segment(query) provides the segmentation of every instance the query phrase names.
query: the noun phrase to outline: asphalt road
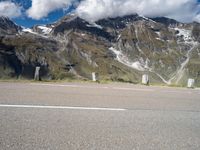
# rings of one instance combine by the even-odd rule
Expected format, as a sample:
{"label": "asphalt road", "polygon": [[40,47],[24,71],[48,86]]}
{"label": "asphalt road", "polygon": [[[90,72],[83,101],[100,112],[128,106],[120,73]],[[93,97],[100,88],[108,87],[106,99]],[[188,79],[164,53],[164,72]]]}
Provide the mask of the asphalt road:
{"label": "asphalt road", "polygon": [[113,150],[180,150],[200,150],[200,89],[187,89],[160,87],[155,87],[137,86],[129,84],[112,84],[72,83],[61,84],[51,83],[10,83],[2,82],[0,85],[0,150]]}

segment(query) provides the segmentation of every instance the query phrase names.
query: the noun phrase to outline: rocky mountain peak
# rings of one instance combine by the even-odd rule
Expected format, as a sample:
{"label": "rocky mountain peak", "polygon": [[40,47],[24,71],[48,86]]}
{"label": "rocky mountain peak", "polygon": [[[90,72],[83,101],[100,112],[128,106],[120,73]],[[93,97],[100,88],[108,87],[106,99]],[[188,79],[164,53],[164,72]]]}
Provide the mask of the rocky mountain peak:
{"label": "rocky mountain peak", "polygon": [[163,24],[167,26],[171,26],[169,25],[173,26],[176,26],[180,24],[181,24],[181,23],[173,19],[168,18],[164,17],[155,17],[157,18],[152,18],[152,20],[154,20],[156,22]]}
{"label": "rocky mountain peak", "polygon": [[52,33],[53,35],[64,34],[65,34],[65,32],[73,31],[74,32],[80,32],[84,34],[85,33],[89,34],[103,38],[104,38],[110,41],[113,39],[112,35],[111,35],[99,25],[95,23],[90,23],[83,19],[75,15],[69,15],[64,17],[56,23],[52,25],[54,25],[54,27]]}
{"label": "rocky mountain peak", "polygon": [[126,27],[126,25],[130,23],[131,22],[133,22],[138,20],[141,18],[136,14],[134,15],[128,15],[123,17],[109,18],[100,20],[96,22],[98,24],[102,26],[107,28],[122,29]]}
{"label": "rocky mountain peak", "polygon": [[0,33],[1,35],[10,34],[15,34],[19,32],[22,28],[21,27],[17,25],[7,17],[1,16],[0,19]]}

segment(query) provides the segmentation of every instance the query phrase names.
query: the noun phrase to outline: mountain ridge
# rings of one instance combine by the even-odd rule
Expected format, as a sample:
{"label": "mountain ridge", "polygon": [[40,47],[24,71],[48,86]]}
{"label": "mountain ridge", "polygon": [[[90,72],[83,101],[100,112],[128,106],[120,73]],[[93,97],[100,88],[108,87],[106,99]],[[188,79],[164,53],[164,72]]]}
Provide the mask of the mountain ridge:
{"label": "mountain ridge", "polygon": [[[130,82],[136,83],[140,82],[142,74],[146,73],[150,75],[150,80],[154,83],[159,83],[185,85],[187,78],[194,78],[199,86],[200,82],[200,68],[199,70],[200,60],[199,44],[200,26],[198,23],[192,23],[184,24],[168,18],[147,18],[137,15],[131,15],[122,17],[102,19],[94,23],[90,23],[74,15],[69,15],[52,24],[46,25],[37,25],[30,29],[24,29],[13,26],[18,32],[10,32],[13,37],[8,37],[9,34],[4,33],[0,42],[2,44],[14,47],[14,54],[21,64],[21,72],[17,75],[15,69],[12,69],[6,61],[5,50],[0,49],[0,64],[2,72],[0,77],[8,77],[12,74],[30,79],[34,73],[34,67],[39,65],[43,68],[41,72],[42,78],[47,79],[81,78],[87,80],[91,78],[91,72],[97,72],[102,80],[106,80]],[[3,27],[0,24],[0,29]],[[8,67],[9,69],[5,71]]]}

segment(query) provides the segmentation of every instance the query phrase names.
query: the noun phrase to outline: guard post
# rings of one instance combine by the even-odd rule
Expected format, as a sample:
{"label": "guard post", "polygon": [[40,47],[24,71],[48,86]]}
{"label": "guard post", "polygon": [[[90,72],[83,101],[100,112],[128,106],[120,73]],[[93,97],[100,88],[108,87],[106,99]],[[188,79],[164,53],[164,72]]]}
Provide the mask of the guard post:
{"label": "guard post", "polygon": [[195,80],[190,78],[189,80],[188,78],[187,88],[194,88]]}
{"label": "guard post", "polygon": [[40,79],[40,67],[36,67],[35,70],[34,80],[39,81]]}
{"label": "guard post", "polygon": [[145,73],[142,77],[142,84],[145,85],[149,85],[149,76],[146,74]]}

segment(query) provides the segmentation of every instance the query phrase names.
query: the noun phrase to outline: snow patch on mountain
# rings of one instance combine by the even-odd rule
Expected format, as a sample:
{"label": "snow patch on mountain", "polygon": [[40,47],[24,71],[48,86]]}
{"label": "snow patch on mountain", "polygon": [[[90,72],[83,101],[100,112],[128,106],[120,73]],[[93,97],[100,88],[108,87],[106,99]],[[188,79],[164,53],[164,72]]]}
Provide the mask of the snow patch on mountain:
{"label": "snow patch on mountain", "polygon": [[173,28],[179,32],[177,35],[178,36],[183,36],[184,41],[188,41],[193,40],[192,37],[192,32],[193,31],[184,29],[178,28]]}
{"label": "snow patch on mountain", "polygon": [[50,33],[52,30],[52,28],[44,26],[38,26],[39,29],[41,29],[43,34],[46,35],[50,34]]}
{"label": "snow patch on mountain", "polygon": [[117,41],[120,40],[121,36],[121,33],[119,36],[118,34]]}
{"label": "snow patch on mountain", "polygon": [[157,37],[161,37],[161,33],[158,31],[154,32],[159,36]]}
{"label": "snow patch on mountain", "polygon": [[44,38],[48,38],[49,37],[42,34],[40,34],[38,33],[33,31],[32,29],[28,28],[23,28],[21,33],[20,34],[26,33],[30,33],[35,35],[40,36]]}
{"label": "snow patch on mountain", "polygon": [[140,17],[147,21],[152,21],[150,22],[157,23],[155,21],[142,15],[139,15]]}
{"label": "snow patch on mountain", "polygon": [[26,32],[34,34],[39,34],[35,32],[31,29],[29,28],[24,28],[23,27],[22,32]]}
{"label": "snow patch on mountain", "polygon": [[113,52],[116,56],[116,60],[120,62],[125,65],[140,71],[145,71],[145,69],[144,64],[143,64],[139,61],[137,61],[133,62],[129,60],[127,56],[126,56],[120,51],[112,47],[108,49]]}
{"label": "snow patch on mountain", "polygon": [[94,27],[99,29],[103,29],[103,27],[95,23],[92,23],[85,26],[90,27]]}

